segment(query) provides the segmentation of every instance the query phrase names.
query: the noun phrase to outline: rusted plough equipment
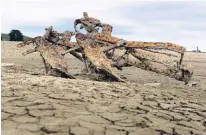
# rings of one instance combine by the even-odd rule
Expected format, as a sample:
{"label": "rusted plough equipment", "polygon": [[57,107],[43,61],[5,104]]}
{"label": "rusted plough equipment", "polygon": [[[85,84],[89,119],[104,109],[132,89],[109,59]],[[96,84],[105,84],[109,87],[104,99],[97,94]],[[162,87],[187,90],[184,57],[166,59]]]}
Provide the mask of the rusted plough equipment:
{"label": "rusted plough equipment", "polygon": [[[86,69],[96,73],[101,74],[107,75],[114,80],[124,82],[124,80],[117,76],[112,69],[112,67],[116,67],[119,71],[124,67],[136,66],[135,67],[165,75],[174,78],[178,80],[183,81],[187,84],[192,77],[193,71],[188,64],[183,63],[183,59],[185,51],[184,47],[172,43],[164,42],[148,42],[132,41],[128,41],[112,36],[112,31],[113,27],[111,25],[102,23],[98,20],[93,18],[88,17],[87,13],[84,13],[84,18],[80,19],[76,19],[74,23],[74,27],[76,32],[66,31],[62,33],[53,32],[52,28],[46,29],[46,36],[41,37],[39,36],[26,42],[18,44],[18,47],[28,44],[32,43],[36,45],[35,49],[27,51],[24,55],[37,51],[39,51],[44,61],[52,67],[61,70],[66,73],[67,67],[63,58],[64,54],[70,53],[85,64]],[[60,53],[52,47],[51,48],[51,44],[60,45],[66,52]],[[81,24],[81,29],[84,28],[87,32],[87,34],[83,34],[79,32],[76,28],[77,24]],[[77,42],[70,42],[72,36],[75,36]],[[97,27],[101,27],[102,31],[99,33]],[[60,40],[59,37],[63,37]],[[81,52],[81,55],[77,54]]]}

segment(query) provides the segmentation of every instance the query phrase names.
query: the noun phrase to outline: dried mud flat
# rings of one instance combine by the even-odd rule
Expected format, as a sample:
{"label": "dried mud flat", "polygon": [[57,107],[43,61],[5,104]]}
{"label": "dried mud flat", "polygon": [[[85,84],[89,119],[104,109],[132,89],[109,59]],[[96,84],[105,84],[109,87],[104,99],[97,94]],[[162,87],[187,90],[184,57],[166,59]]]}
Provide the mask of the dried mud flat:
{"label": "dried mud flat", "polygon": [[124,68],[122,72],[117,72],[119,76],[124,75],[127,79],[127,83],[102,82],[93,81],[86,77],[78,76],[82,64],[71,56],[67,56],[68,62],[71,68],[71,72],[77,76],[78,80],[73,80],[48,76],[44,76],[44,68],[40,57],[38,53],[31,54],[25,57],[20,54],[27,49],[20,49],[15,47],[16,42],[2,42],[1,50],[2,52],[2,82],[1,90],[2,96],[2,111],[1,109],[2,131],[2,135],[43,135],[47,134],[52,135],[135,135],[185,135],[196,134],[203,135],[206,131],[206,64],[206,54],[194,53],[187,52],[184,61],[190,63],[195,67],[195,72],[191,82],[196,82],[196,86],[190,86],[171,78],[134,68]]}

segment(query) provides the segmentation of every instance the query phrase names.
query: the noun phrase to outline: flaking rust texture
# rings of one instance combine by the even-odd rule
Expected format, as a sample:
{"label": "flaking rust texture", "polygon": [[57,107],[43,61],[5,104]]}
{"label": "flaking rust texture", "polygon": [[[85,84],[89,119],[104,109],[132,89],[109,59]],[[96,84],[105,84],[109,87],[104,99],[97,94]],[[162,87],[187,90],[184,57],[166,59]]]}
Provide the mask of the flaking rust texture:
{"label": "flaking rust texture", "polygon": [[[128,48],[141,48],[158,49],[166,49],[174,51],[179,53],[183,53],[185,52],[185,48],[181,46],[171,43],[165,42],[145,42],[131,41],[127,41],[127,43],[125,47]],[[111,34],[113,27],[108,24],[103,24],[102,27],[102,31],[101,33],[97,33],[95,37],[96,37],[97,42],[100,41],[100,42],[103,41],[116,44],[119,40],[122,40],[119,38],[111,36]]]}
{"label": "flaking rust texture", "polygon": [[68,66],[66,62],[60,54],[53,48],[49,46],[41,46],[37,48],[37,51],[39,51],[47,62],[48,63],[54,68],[58,69],[66,73],[68,72]]}
{"label": "flaking rust texture", "polygon": [[[126,57],[130,54],[140,61],[141,65],[137,64],[132,64],[133,66],[161,74],[175,78],[178,80],[185,81],[187,84],[193,73],[193,69],[185,68],[189,66],[182,65],[182,63],[185,51],[184,47],[172,43],[166,42],[150,42],[130,41],[126,41],[122,39],[115,37],[111,35],[113,28],[111,25],[102,23],[97,19],[89,17],[85,11],[83,14],[84,18],[76,19],[74,23],[74,28],[76,32],[68,31],[64,31],[63,33],[59,33],[53,30],[53,27],[45,28],[46,32],[43,37],[37,37],[28,41],[18,45],[18,46],[22,46],[23,44],[27,44],[31,43],[39,45],[42,44],[49,44],[61,49],[62,50],[57,50],[58,52],[63,50],[62,56],[69,53],[84,63],[85,67],[88,72],[87,60],[91,61],[98,68],[102,68],[107,72],[112,74],[118,78],[112,70],[112,67],[115,67],[121,71],[123,67],[132,65],[128,63],[137,63]],[[79,24],[81,24],[80,29],[84,28],[87,32],[87,35],[80,34],[76,27]],[[121,54],[114,56],[114,52],[119,50],[125,50],[125,54]],[[162,64],[166,68],[160,69],[156,68],[154,63]],[[35,49],[31,49],[24,53],[24,55],[37,51]],[[76,35],[76,40],[79,42],[71,42],[71,37]],[[43,57],[43,61],[51,61],[48,63],[52,63],[52,59],[45,60]],[[102,29],[101,33],[98,32],[99,28],[96,27],[101,27]],[[84,52],[83,54],[81,48],[75,49],[80,46],[83,48]],[[124,59],[124,63],[122,65],[121,63],[122,59]],[[84,39],[77,39],[78,36]],[[81,57],[77,52],[82,53]],[[112,57],[118,57],[116,60]],[[111,62],[108,60],[110,59],[114,60]],[[173,52],[178,54],[172,54]],[[56,55],[55,53],[50,55]],[[120,78],[116,80],[121,80]],[[167,50],[167,52],[163,51]]]}
{"label": "flaking rust texture", "polygon": [[96,44],[95,46],[95,42],[91,39],[90,38],[88,35],[83,35],[85,34],[78,33],[76,36],[77,43],[82,47],[84,52],[91,62],[96,66],[97,70],[99,70],[97,69],[103,70],[112,75],[117,81],[121,81],[124,82],[124,80],[117,76],[113,70],[112,69],[110,62],[106,56]]}
{"label": "flaking rust texture", "polygon": [[[175,70],[183,70],[181,68],[182,60],[183,62],[183,57],[185,52],[185,48],[181,46],[172,43],[164,42],[143,42],[131,41],[127,41],[125,46],[123,49],[129,50],[128,53],[130,53],[138,59],[142,60],[144,59],[154,61],[158,63],[162,63],[164,65],[172,64],[175,63],[169,60],[163,61],[160,58],[159,61],[156,59],[151,59],[154,55],[158,57],[158,53],[160,54],[164,54],[168,56],[170,55],[165,53],[159,52],[157,52],[149,50],[147,49],[162,50],[168,50],[179,53],[181,54],[180,58],[177,62],[176,60],[177,69],[174,67],[173,69],[169,68],[175,72],[179,72]],[[110,46],[118,43],[118,42],[123,39],[120,39],[111,35],[113,28],[112,26],[108,24],[104,24],[99,21],[97,20],[99,19],[93,19],[85,12],[83,14],[84,18],[78,19],[75,21],[74,25],[76,32],[76,25],[81,22],[83,29],[84,27],[86,31],[94,36],[94,39],[96,43],[101,46]],[[102,29],[101,33],[98,33],[97,26],[101,27]],[[190,78],[193,73],[194,72],[189,69],[187,69],[188,72],[189,70]],[[112,56],[112,53],[110,53],[110,56]],[[136,50],[138,49],[143,49],[141,50]],[[169,61],[173,63],[171,63],[167,62]],[[162,73],[164,74],[164,70]],[[89,20],[90,18],[91,18],[91,20]],[[170,66],[171,67],[174,65]]]}
{"label": "flaking rust texture", "polygon": [[32,38],[17,44],[17,47],[23,47],[27,45],[30,45],[32,42],[32,44],[37,46],[43,43],[43,40],[41,36],[37,36],[37,37]]}
{"label": "flaking rust texture", "polygon": [[77,33],[75,32],[69,31],[65,31],[62,33],[58,33],[58,36],[62,38],[58,41],[55,43],[69,48],[71,48],[77,46],[77,43],[76,42],[72,42],[71,39],[71,37],[75,35]]}
{"label": "flaking rust texture", "polygon": [[30,49],[23,53],[23,55],[26,55],[35,52],[39,52],[45,66],[45,68],[46,74],[50,75],[50,74],[68,78],[75,79],[75,77],[74,77],[69,73],[68,68],[67,62],[65,61],[63,56],[53,47],[47,42],[43,39],[39,37],[31,40],[29,40],[26,42],[17,44],[17,47],[24,47],[26,45],[30,45],[31,41],[34,41],[32,42],[37,44],[36,45],[33,49]]}
{"label": "flaking rust texture", "polygon": [[[139,60],[141,61],[137,64],[134,60],[130,60],[127,54],[116,53],[116,56],[113,56],[115,50],[113,50],[113,53],[108,53],[110,58],[111,57],[117,57],[118,60],[123,59],[123,64],[119,64],[117,60],[116,63],[115,67],[122,66],[122,67],[132,65],[142,69],[147,70],[175,78],[178,80],[183,81],[187,84],[188,82],[191,78],[193,73],[193,69],[189,66],[186,64],[182,65],[182,62],[183,56],[185,52],[185,48],[181,46],[172,43],[162,42],[143,42],[131,41],[127,41],[125,46],[124,46],[123,50],[125,50]],[[114,44],[123,39],[115,38],[117,37],[112,37],[111,34],[113,27],[108,24],[102,24],[102,32],[100,33],[95,34],[95,42],[99,43],[102,47],[109,46],[110,46]],[[151,64],[155,62],[161,64],[163,64],[164,68],[160,69],[153,64]],[[174,54],[170,53],[167,52],[172,51],[178,53],[178,54]],[[169,50],[165,52],[157,51],[158,50],[162,50]],[[117,51],[121,49],[117,49],[116,51]],[[178,55],[179,53],[180,54],[179,58]],[[114,58],[111,59],[114,60]]]}

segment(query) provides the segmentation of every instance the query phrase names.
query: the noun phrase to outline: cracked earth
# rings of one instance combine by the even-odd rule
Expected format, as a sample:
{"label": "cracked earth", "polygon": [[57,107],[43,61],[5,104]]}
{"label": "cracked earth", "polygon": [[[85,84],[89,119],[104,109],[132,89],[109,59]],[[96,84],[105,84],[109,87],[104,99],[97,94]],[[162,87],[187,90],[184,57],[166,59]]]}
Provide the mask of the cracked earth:
{"label": "cracked earth", "polygon": [[132,67],[124,69],[117,74],[126,78],[127,83],[107,82],[103,82],[94,81],[86,77],[78,76],[80,70],[79,65],[80,63],[71,56],[67,56],[71,69],[72,73],[77,75],[78,80],[73,80],[49,76],[44,76],[44,67],[38,52],[24,57],[20,54],[27,49],[19,49],[15,47],[16,42],[2,42],[2,53],[1,98],[2,96],[1,104],[2,108],[1,113],[2,134],[5,135],[86,135],[176,135],[205,135],[206,131],[206,73],[205,69],[206,65],[206,54],[186,53],[186,61],[195,66],[195,72],[191,82],[196,82],[196,86],[186,85],[183,83],[167,77],[138,69]]}

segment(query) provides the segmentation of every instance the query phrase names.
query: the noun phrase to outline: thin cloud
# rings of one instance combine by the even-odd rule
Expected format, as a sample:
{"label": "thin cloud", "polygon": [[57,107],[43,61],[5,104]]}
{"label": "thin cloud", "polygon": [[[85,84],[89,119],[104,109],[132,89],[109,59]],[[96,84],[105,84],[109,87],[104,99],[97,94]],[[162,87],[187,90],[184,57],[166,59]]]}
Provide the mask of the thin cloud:
{"label": "thin cloud", "polygon": [[44,31],[44,28],[52,25],[57,31],[73,30],[73,23],[74,19],[82,17],[82,12],[87,11],[90,16],[100,19],[104,23],[108,23],[114,26],[113,35],[127,40],[140,41],[157,41],[172,42],[181,45],[192,51],[197,45],[202,50],[206,51],[206,46],[205,48],[206,41],[205,37],[206,33],[206,5],[204,1],[200,2],[173,2],[169,1],[165,2],[154,2],[131,0],[106,0],[102,1],[90,0],[85,1],[83,0],[16,0],[5,0],[2,7],[2,25],[1,23],[2,32],[8,33],[12,29],[20,29],[24,35],[33,36],[43,35]]}

